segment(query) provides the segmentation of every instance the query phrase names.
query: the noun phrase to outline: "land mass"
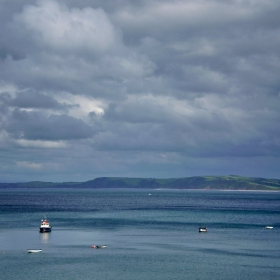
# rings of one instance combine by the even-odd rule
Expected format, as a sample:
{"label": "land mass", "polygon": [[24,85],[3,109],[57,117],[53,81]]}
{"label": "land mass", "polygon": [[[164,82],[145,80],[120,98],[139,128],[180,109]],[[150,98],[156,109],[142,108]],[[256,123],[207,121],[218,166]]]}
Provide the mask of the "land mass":
{"label": "land mass", "polygon": [[14,183],[0,183],[0,188],[91,188],[95,189],[108,188],[116,188],[155,189],[198,189],[221,190],[259,190],[280,191],[280,179],[272,179],[248,177],[244,177],[233,175],[228,176],[200,176],[181,178],[160,179],[150,178],[138,178],[116,177],[103,177],[84,182],[62,182],[58,183],[50,182],[42,182],[38,181]]}

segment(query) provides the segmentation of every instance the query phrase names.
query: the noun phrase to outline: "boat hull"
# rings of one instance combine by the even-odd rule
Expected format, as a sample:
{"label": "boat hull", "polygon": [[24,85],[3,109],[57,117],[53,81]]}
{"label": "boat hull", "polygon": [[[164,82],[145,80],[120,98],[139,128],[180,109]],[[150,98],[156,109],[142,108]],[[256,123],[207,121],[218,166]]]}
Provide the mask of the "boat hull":
{"label": "boat hull", "polygon": [[27,249],[28,253],[37,253],[42,252],[42,249],[28,249],[28,251]]}
{"label": "boat hull", "polygon": [[40,233],[44,233],[51,232],[52,229],[50,228],[41,228],[39,229]]}
{"label": "boat hull", "polygon": [[265,226],[264,229],[273,229],[273,226]]}
{"label": "boat hull", "polygon": [[102,249],[107,248],[107,245],[97,245],[96,248],[98,249]]}

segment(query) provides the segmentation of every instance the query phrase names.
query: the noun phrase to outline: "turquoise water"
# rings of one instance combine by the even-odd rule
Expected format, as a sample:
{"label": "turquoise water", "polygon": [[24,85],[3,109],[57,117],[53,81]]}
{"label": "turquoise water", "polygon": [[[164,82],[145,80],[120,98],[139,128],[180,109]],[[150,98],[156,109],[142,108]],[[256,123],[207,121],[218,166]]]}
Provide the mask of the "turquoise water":
{"label": "turquoise water", "polygon": [[[177,191],[151,190],[122,190],[28,189],[19,190],[0,189],[0,263],[1,279],[96,279],[254,279],[280,279],[280,193],[276,192]],[[51,233],[39,233],[40,219],[47,217],[54,229]],[[91,249],[92,244],[97,245],[107,244],[107,249]],[[42,249],[42,253],[28,254],[27,249]],[[199,226],[207,226],[208,233],[198,233]],[[263,230],[264,225],[274,226],[273,230]]]}

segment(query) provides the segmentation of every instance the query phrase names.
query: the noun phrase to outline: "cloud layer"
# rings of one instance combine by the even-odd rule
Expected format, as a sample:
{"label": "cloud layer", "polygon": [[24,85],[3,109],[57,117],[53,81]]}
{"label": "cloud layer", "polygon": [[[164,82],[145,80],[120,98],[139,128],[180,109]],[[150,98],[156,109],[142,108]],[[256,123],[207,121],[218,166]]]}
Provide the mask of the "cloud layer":
{"label": "cloud layer", "polygon": [[158,1],[101,1],[73,0],[69,1],[33,0],[12,2],[3,0],[0,12],[0,150],[0,181],[28,181],[32,180],[65,181],[83,181],[102,176],[156,177],[160,178],[205,175],[235,174],[249,176],[279,178],[280,158],[280,136],[279,132],[280,112],[280,4],[277,0],[259,1],[208,1],[204,0]]}

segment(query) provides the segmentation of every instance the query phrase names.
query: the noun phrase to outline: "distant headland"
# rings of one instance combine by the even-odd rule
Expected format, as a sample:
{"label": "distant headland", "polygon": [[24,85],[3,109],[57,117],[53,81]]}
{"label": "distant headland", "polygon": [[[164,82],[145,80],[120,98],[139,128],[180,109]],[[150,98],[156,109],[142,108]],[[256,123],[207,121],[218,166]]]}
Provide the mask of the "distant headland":
{"label": "distant headland", "polygon": [[133,189],[190,189],[229,190],[257,190],[280,191],[280,179],[269,179],[263,178],[245,177],[233,175],[228,176],[199,176],[180,178],[161,179],[149,178],[139,178],[117,177],[103,177],[84,182],[62,182],[58,183],[50,182],[42,182],[38,181],[14,183],[0,183],[0,188],[86,188],[99,189],[104,188],[115,189],[120,188]]}

